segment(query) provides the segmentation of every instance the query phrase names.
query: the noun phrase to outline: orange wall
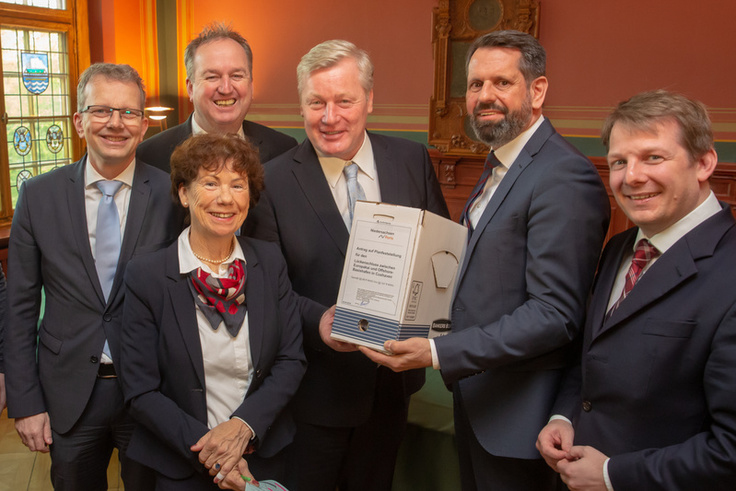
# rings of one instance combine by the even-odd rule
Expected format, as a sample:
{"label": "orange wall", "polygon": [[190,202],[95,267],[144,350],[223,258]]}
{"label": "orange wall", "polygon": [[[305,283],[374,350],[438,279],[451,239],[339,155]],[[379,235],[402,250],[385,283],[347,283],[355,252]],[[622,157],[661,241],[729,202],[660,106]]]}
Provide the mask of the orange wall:
{"label": "orange wall", "polygon": [[232,21],[233,26],[247,38],[254,52],[255,103],[297,103],[295,69],[302,55],[315,45],[325,40],[340,38],[349,40],[369,52],[376,68],[375,75],[375,102],[381,103],[427,104],[432,88],[431,13],[437,0],[379,0],[367,1],[345,0],[249,0],[223,0],[215,2],[191,0],[191,34],[196,35],[205,24],[214,20]]}
{"label": "orange wall", "polygon": [[[694,3],[690,0],[541,0],[540,38],[548,53],[549,92],[545,112],[563,134],[571,136],[595,136],[610,107],[639,91],[662,87],[683,92],[704,101],[712,110],[717,139],[736,141],[736,58],[733,54],[736,32],[732,25],[736,15],[736,1],[710,1]],[[207,23],[218,20],[229,22],[251,42],[254,52],[255,101],[250,116],[271,125],[299,127],[295,68],[301,56],[316,43],[333,38],[347,38],[368,51],[376,64],[375,102],[374,121],[378,128],[391,129],[392,117],[401,121],[392,128],[426,131],[429,100],[432,88],[431,15],[439,0],[178,0],[186,9],[182,25],[194,36]],[[90,0],[90,34],[94,60],[96,51],[106,61],[127,62],[144,72],[144,61],[152,59],[141,41],[141,6],[153,0]],[[178,22],[175,17],[165,22]]]}

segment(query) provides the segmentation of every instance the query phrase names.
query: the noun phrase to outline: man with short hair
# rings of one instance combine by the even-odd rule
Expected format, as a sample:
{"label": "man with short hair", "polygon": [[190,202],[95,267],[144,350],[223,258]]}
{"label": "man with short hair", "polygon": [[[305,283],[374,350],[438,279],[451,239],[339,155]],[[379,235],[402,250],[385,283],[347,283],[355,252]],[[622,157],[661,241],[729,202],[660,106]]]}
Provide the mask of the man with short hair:
{"label": "man with short hair", "polygon": [[451,314],[452,333],[432,340],[415,338],[385,343],[392,356],[360,348],[368,357],[397,371],[433,365],[453,391],[456,436],[463,490],[555,490],[557,479],[535,449],[536,436],[545,423],[565,367],[574,362],[571,342],[582,327],[585,306],[611,213],[607,194],[595,167],[557,133],[541,112],[548,84],[545,74],[546,52],[534,37],[517,31],[495,31],[478,38],[470,48],[466,64],[467,75],[466,108],[478,137],[492,149],[480,180],[465,207],[462,218],[470,233],[466,254],[460,270]]}
{"label": "man with short hair", "polygon": [[170,173],[170,157],[175,147],[193,134],[204,133],[233,133],[247,139],[258,148],[262,164],[298,144],[295,139],[278,131],[244,119],[250,107],[253,97],[252,51],[248,43],[239,33],[220,23],[215,23],[205,27],[199,35],[189,43],[185,51],[186,84],[189,97],[194,106],[194,111],[185,122],[155,135],[140,144],[137,154],[141,159],[165,171]]}
{"label": "man with short hair", "polygon": [[[114,447],[119,449],[122,478],[127,490],[153,489],[153,471],[127,458],[126,450],[134,425],[124,407],[122,390],[116,374],[124,293],[123,276],[126,263],[133,255],[159,249],[175,239],[180,229],[169,194],[170,176],[135,158],[135,151],[148,125],[143,112],[145,94],[139,74],[130,66],[100,63],[90,66],[80,77],[77,96],[78,108],[72,119],[78,135],[87,142],[87,155],[79,161],[30,179],[21,186],[12,224],[8,253],[8,323],[5,335],[5,361],[8,409],[23,443],[32,451],[51,452],[51,480],[55,490],[107,490],[106,470]],[[43,289],[45,310],[39,327]]]}
{"label": "man with short hair", "polygon": [[636,226],[612,238],[603,252],[584,329],[581,363],[567,377],[551,414],[555,414],[539,435],[537,446],[551,467],[557,470],[571,490],[736,490],[736,290],[732,287],[736,273],[736,225],[730,205],[718,202],[708,183],[718,163],[711,125],[704,105],[681,95],[662,90],[641,93],[619,104],[603,125],[603,140],[608,149],[611,189],[617,204]]}
{"label": "man with short hair", "polygon": [[303,57],[297,69],[300,102],[307,138],[300,145],[265,165],[266,190],[245,223],[256,237],[278,242],[286,259],[293,288],[301,297],[301,309],[308,369],[293,403],[297,423],[297,431],[291,454],[291,469],[295,474],[285,485],[295,491],[347,489],[373,491],[390,490],[397,452],[406,424],[409,396],[424,383],[424,371],[396,374],[367,360],[353,346],[331,340],[328,330],[319,330],[320,319],[328,307],[336,303],[349,236],[354,200],[364,199],[426,209],[446,217],[448,212],[433,166],[423,145],[406,140],[366,132],[367,118],[373,107],[373,66],[366,52],[347,41],[335,40],[318,44]]}

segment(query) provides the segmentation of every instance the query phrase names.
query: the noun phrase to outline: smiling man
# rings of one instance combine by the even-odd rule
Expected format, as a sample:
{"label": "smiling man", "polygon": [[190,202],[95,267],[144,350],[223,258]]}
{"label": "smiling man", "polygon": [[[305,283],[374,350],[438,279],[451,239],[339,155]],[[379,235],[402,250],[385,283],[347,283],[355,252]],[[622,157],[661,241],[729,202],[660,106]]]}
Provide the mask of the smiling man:
{"label": "smiling man", "polygon": [[206,27],[186,48],[184,58],[187,77],[186,83],[188,95],[194,107],[194,113],[184,122],[144,141],[139,147],[137,153],[140,158],[165,171],[170,172],[169,160],[175,147],[193,134],[206,133],[233,133],[247,139],[258,148],[261,162],[266,162],[298,144],[294,138],[272,129],[244,119],[253,99],[252,52],[249,44],[239,33],[222,24],[214,23]]}
{"label": "smiling man", "polygon": [[536,436],[545,423],[565,367],[573,362],[571,342],[582,328],[585,305],[608,224],[610,209],[605,189],[593,164],[562,138],[541,114],[548,84],[545,74],[546,53],[535,37],[516,31],[495,31],[475,40],[467,55],[466,111],[479,138],[491,148],[483,173],[465,207],[462,220],[470,232],[467,250],[459,275],[452,311],[452,333],[432,340],[414,338],[406,341],[385,343],[393,357],[361,348],[371,359],[398,371],[432,365],[453,390],[455,422],[463,490],[555,490],[557,478],[535,449]]}
{"label": "smiling man", "polygon": [[303,57],[297,68],[298,88],[307,139],[297,147],[268,163],[265,169],[266,190],[248,218],[254,236],[278,242],[286,259],[293,288],[301,297],[307,371],[294,402],[297,427],[290,468],[294,474],[286,485],[294,491],[343,489],[373,491],[390,490],[396,456],[406,423],[409,395],[420,388],[424,380],[424,371],[397,374],[366,359],[351,346],[331,340],[327,331],[319,332],[319,321],[326,309],[336,303],[350,229],[353,203],[358,198],[426,209],[446,217],[448,212],[431,162],[424,145],[366,131],[367,118],[373,109],[373,66],[366,52],[346,41],[334,40],[317,45]]}
{"label": "smiling man", "polygon": [[556,414],[540,434],[537,445],[550,466],[560,472],[565,483],[573,490],[736,490],[736,299],[736,225],[730,205],[718,202],[708,182],[717,165],[711,123],[702,103],[662,90],[639,94],[619,104],[603,125],[603,140],[608,148],[611,189],[619,206],[636,226],[612,238],[604,250],[587,315],[581,363],[566,379],[552,413]]}
{"label": "smiling man", "polygon": [[[78,109],[73,118],[76,131],[87,144],[87,155],[79,161],[30,179],[21,186],[12,224],[8,260],[8,324],[5,334],[5,361],[9,413],[24,444],[32,451],[51,452],[51,481],[56,490],[107,490],[106,470],[114,447],[119,450],[123,481],[127,489],[154,489],[151,470],[127,458],[126,452],[133,425],[124,407],[122,391],[116,372],[120,351],[121,318],[124,293],[122,282],[126,262],[135,254],[156,250],[175,240],[179,229],[169,195],[170,181],[167,174],[135,158],[135,150],[148,125],[143,113],[145,94],[140,76],[130,65],[94,64],[81,75],[77,91]],[[43,290],[46,308],[39,328]]]}

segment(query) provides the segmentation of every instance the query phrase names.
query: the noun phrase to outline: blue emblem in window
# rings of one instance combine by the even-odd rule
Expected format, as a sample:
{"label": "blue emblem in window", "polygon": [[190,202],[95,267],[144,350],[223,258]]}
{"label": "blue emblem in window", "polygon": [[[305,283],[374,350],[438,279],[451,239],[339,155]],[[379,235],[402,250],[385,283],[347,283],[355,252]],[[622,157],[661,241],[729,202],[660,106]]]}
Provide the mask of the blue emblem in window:
{"label": "blue emblem in window", "polygon": [[26,53],[21,53],[22,65],[22,77],[24,85],[28,91],[34,94],[41,94],[48,88],[49,82],[48,57],[48,53]]}

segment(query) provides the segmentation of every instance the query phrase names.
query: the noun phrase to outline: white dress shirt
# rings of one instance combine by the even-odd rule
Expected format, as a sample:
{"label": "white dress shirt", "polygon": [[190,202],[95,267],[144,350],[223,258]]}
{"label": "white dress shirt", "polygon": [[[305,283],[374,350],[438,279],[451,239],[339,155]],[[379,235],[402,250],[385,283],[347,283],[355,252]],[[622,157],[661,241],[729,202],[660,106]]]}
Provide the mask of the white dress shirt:
{"label": "white dress shirt", "polygon": [[366,132],[363,144],[350,162],[339,158],[326,156],[315,148],[325,177],[332,192],[333,198],[344,221],[348,224],[350,214],[347,187],[347,181],[342,170],[351,162],[355,162],[359,168],[357,179],[365,193],[366,201],[381,202],[381,197],[375,161],[371,143]]}
{"label": "white dress shirt", "polygon": [[[207,423],[210,429],[230,419],[234,411],[242,404],[253,377],[253,368],[249,337],[248,313],[246,315],[243,324],[236,337],[232,337],[222,321],[215,331],[197,305],[196,314],[204,365],[206,405],[208,417]],[[217,271],[213,271],[204,263],[194,256],[189,240],[190,227],[187,227],[178,237],[178,249],[180,269],[180,274],[187,274],[200,267],[205,271],[218,278],[227,277],[230,264],[237,259],[246,260],[238,240],[229,258],[220,265]]]}
{"label": "white dress shirt", "polygon": [[[207,134],[207,132],[197,124],[195,117],[194,116],[191,118],[192,130],[192,135]],[[238,129],[237,134],[240,138],[245,139],[244,131],[243,132],[242,122]]]}

